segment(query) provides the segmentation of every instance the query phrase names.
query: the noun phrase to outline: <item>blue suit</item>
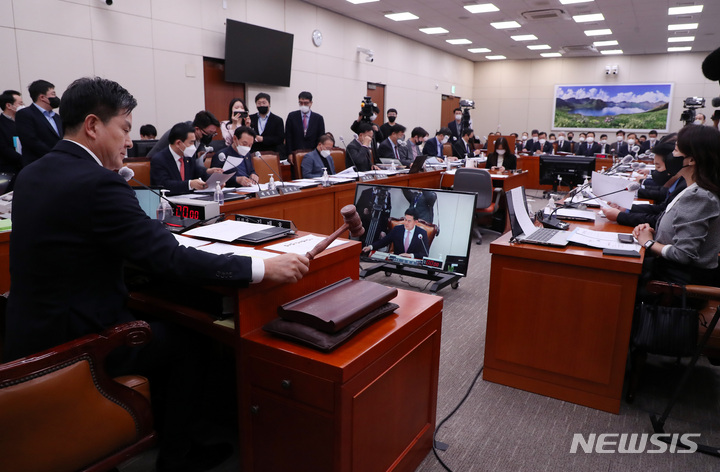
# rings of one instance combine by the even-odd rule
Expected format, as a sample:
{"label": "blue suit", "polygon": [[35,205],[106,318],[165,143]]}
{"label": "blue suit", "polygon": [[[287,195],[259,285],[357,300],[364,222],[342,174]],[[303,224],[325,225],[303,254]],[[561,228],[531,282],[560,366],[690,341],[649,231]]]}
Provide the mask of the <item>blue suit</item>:
{"label": "blue suit", "polygon": [[440,143],[440,150],[438,153],[438,145],[439,143],[436,136],[427,140],[423,149],[423,154],[429,156],[442,157],[442,143]]}
{"label": "blue suit", "polygon": [[331,156],[327,158],[327,166],[323,162],[322,157],[318,151],[315,148],[313,151],[306,154],[304,156],[301,163],[302,177],[305,178],[322,177],[323,173],[323,168],[327,167],[328,174],[329,175],[335,174],[334,162]]}
{"label": "blue suit", "polygon": [[218,151],[213,157],[211,163],[211,167],[223,168],[224,162],[220,162],[219,155],[221,154],[225,154],[225,156],[238,157],[243,157],[243,161],[236,167],[234,171],[229,170],[223,173],[234,173],[234,177],[229,180],[226,185],[229,187],[236,187],[241,185],[237,181],[237,177],[246,177],[250,178],[251,174],[256,174],[254,167],[252,155],[240,156],[238,152],[231,146]]}
{"label": "blue suit", "polygon": [[200,178],[207,181],[208,176],[207,169],[202,165],[196,159],[183,156],[183,163],[185,170],[185,179],[182,178],[174,157],[170,151],[169,146],[155,154],[151,159],[151,185],[161,187],[169,190],[171,194],[181,194],[191,192],[188,181]]}
{"label": "blue suit", "polygon": [[405,228],[401,223],[392,229],[386,236],[372,243],[373,249],[383,248],[393,242],[393,248],[394,254],[411,253],[416,259],[420,259],[428,254],[425,248],[427,246],[429,251],[429,246],[426,231],[418,226],[415,226],[413,234],[407,251],[405,252],[404,243]]}

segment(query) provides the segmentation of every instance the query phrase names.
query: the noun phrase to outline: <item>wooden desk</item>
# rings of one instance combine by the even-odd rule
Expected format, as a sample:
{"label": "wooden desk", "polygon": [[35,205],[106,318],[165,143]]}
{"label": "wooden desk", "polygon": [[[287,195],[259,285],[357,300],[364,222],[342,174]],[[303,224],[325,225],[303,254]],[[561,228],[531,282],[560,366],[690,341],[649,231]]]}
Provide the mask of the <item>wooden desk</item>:
{"label": "wooden desk", "polygon": [[[637,282],[643,259],[603,256],[601,250],[570,246],[558,249],[534,245],[511,244],[508,232],[490,245],[492,257],[485,354],[484,379],[494,382],[613,413],[619,412]],[[597,223],[593,229],[623,232],[622,227],[608,223]]]}
{"label": "wooden desk", "polygon": [[[493,186],[497,188],[501,188],[506,191],[516,187],[525,186],[526,188],[529,183],[529,173],[525,171],[518,173],[502,173],[489,171],[493,182]],[[441,187],[445,189],[453,188],[455,174],[444,173],[441,180]]]}

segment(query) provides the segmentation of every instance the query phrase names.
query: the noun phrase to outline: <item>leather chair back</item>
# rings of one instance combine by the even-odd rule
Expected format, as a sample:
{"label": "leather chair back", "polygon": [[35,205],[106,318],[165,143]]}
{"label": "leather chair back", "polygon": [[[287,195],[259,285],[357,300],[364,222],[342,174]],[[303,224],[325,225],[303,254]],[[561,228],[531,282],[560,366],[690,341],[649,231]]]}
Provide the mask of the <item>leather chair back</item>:
{"label": "leather chair back", "polygon": [[453,156],[452,146],[450,142],[443,144],[442,148],[443,156]]}
{"label": "leather chair back", "polygon": [[[150,179],[151,166],[151,162],[149,158],[126,158],[124,161],[125,166],[129,167],[135,174],[133,178],[150,187],[151,177]],[[134,187],[139,187],[141,186],[131,180],[127,183]]]}
{"label": "leather chair back", "polygon": [[332,157],[336,174],[346,169],[345,156],[345,150],[341,148],[334,147],[331,151],[331,157]]}
{"label": "leather chair back", "polygon": [[277,183],[279,181],[280,171],[280,166],[278,153],[270,151],[261,152],[262,159],[254,155],[252,156],[254,168],[259,178],[260,183],[265,183],[269,182],[269,175],[274,171],[273,177]]}
{"label": "leather chair back", "polygon": [[293,167],[296,178],[303,178],[301,165],[303,157],[308,153],[313,150],[297,150],[291,154],[290,161]]}
{"label": "leather chair back", "polygon": [[[429,252],[429,250],[435,237],[437,236],[439,229],[437,225],[429,223],[421,219],[417,221],[416,225],[426,231],[428,236],[427,247]],[[389,232],[396,226],[403,224],[403,218],[399,218],[391,217],[389,220]],[[391,243],[389,247],[391,252],[393,252],[393,244]]]}

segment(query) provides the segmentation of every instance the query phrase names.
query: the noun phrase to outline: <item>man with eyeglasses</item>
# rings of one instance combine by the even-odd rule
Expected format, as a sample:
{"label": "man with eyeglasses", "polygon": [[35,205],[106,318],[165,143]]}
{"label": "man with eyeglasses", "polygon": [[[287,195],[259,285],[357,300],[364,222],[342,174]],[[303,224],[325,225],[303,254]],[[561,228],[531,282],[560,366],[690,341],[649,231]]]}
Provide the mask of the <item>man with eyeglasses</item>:
{"label": "man with eyeglasses", "polygon": [[[216,117],[209,111],[204,110],[197,113],[193,121],[186,123],[194,128],[195,139],[197,143],[195,152],[193,157],[200,157],[205,154],[205,150],[213,140],[217,134],[220,124]],[[169,138],[170,131],[168,130],[158,141],[152,149],[148,152],[148,157],[152,157],[155,154],[167,148],[170,145]]]}

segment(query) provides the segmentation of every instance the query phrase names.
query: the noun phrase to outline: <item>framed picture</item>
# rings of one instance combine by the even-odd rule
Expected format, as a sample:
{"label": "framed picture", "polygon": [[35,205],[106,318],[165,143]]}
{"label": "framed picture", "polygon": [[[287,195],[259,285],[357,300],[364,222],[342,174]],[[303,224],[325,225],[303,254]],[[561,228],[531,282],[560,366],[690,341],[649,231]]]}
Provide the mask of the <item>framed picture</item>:
{"label": "framed picture", "polygon": [[669,110],[673,87],[672,82],[662,84],[624,84],[602,85],[556,85],[553,113],[553,129],[570,130],[595,129],[619,129],[637,131],[648,131],[653,129],[659,132],[667,132],[669,128]]}

